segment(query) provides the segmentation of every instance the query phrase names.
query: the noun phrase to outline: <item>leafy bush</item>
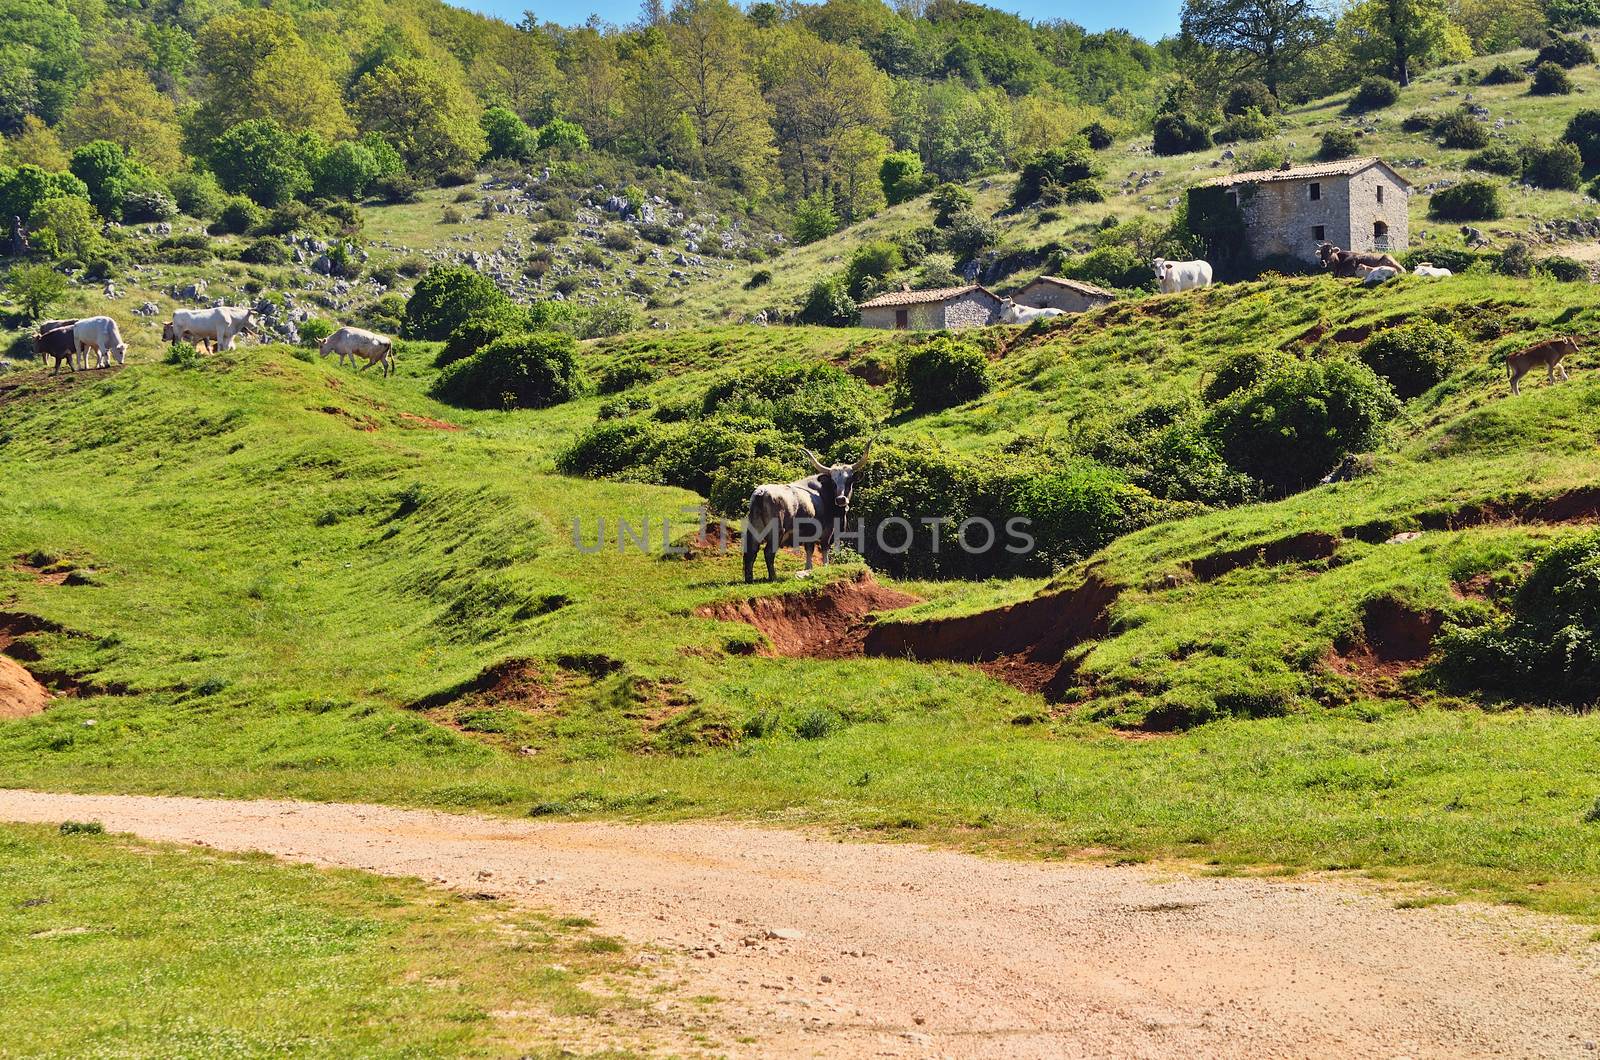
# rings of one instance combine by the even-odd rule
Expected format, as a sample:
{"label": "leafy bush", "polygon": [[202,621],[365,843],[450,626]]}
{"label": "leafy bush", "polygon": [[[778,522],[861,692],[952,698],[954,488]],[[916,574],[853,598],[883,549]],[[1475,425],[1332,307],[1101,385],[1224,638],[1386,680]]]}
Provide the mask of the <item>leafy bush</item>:
{"label": "leafy bush", "polygon": [[[1085,143],[1079,142],[1044,151],[1026,160],[1022,166],[1012,192],[1012,206],[1024,206],[1040,200],[1048,187],[1067,188],[1087,181],[1092,189],[1094,180],[1100,176],[1102,170]],[[1055,202],[1087,200],[1066,198],[1064,192],[1051,196]],[[1083,195],[1085,190],[1080,188],[1076,194]]]}
{"label": "leafy bush", "polygon": [[609,363],[600,373],[597,383],[597,392],[601,394],[616,394],[634,387],[652,382],[659,377],[660,371],[647,362],[634,358],[627,358]]}
{"label": "leafy bush", "polygon": [[1156,118],[1153,128],[1153,150],[1158,155],[1176,155],[1200,150],[1211,146],[1211,136],[1205,125],[1184,113],[1169,113]]}
{"label": "leafy bush", "polygon": [[503,336],[473,355],[444,368],[430,392],[441,400],[469,408],[540,408],[562,403],[574,397],[580,390],[575,341],[571,336],[553,332],[535,332]]}
{"label": "leafy bush", "polygon": [[934,220],[935,227],[942,228],[950,226],[954,218],[971,211],[975,201],[970,191],[958,184],[946,182],[935,188],[930,198],[930,204],[935,211]]}
{"label": "leafy bush", "polygon": [[800,323],[828,326],[852,326],[859,322],[859,308],[849,292],[847,278],[843,273],[816,282],[799,309],[798,318]]}
{"label": "leafy bush", "polygon": [[1505,176],[1520,177],[1522,172],[1523,156],[1517,149],[1506,145],[1493,145],[1470,156],[1466,162],[1466,168]]}
{"label": "leafy bush", "polygon": [[1206,384],[1202,392],[1203,400],[1209,404],[1215,404],[1236,393],[1252,388],[1270,373],[1286,364],[1288,360],[1287,355],[1274,351],[1247,350],[1230,356],[1219,365],[1211,379]]}
{"label": "leafy bush", "polygon": [[264,212],[250,200],[242,196],[232,196],[227,199],[218,214],[216,221],[207,229],[213,234],[245,234],[262,224],[265,218]]}
{"label": "leafy bush", "polygon": [[1434,193],[1429,203],[1429,217],[1441,220],[1492,220],[1500,218],[1503,211],[1499,186],[1488,181],[1474,179],[1465,181]]}
{"label": "leafy bush", "polygon": [[1571,94],[1575,88],[1567,71],[1555,63],[1544,62],[1536,67],[1532,83],[1529,90],[1532,95],[1546,96]]}
{"label": "leafy bush", "polygon": [[829,236],[840,228],[841,221],[830,198],[820,192],[803,199],[796,205],[791,230],[791,237],[796,245],[805,245]]}
{"label": "leafy bush", "polygon": [[1503,62],[1498,63],[1487,71],[1479,81],[1479,84],[1487,86],[1518,83],[1527,80],[1527,73],[1518,65]]}
{"label": "leafy bush", "polygon": [[1278,110],[1278,101],[1266,84],[1259,80],[1246,80],[1237,83],[1230,89],[1223,106],[1223,114],[1228,117],[1235,117],[1243,115],[1252,110],[1264,115],[1271,115]]}
{"label": "leafy bush", "polygon": [[1133,289],[1147,289],[1153,286],[1154,280],[1149,260],[1134,247],[1119,245],[1107,245],[1095,249],[1084,255],[1059,260],[1051,271],[1057,276],[1091,283],[1108,288]]}
{"label": "leafy bush", "polygon": [[1259,110],[1252,108],[1240,114],[1229,117],[1217,131],[1214,140],[1219,143],[1253,142],[1266,139],[1274,135],[1277,130],[1276,122]]}
{"label": "leafy bush", "polygon": [[1115,139],[1110,130],[1100,122],[1096,121],[1091,123],[1080,132],[1092,150],[1104,150],[1114,145]]}
{"label": "leafy bush", "polygon": [[1400,87],[1395,81],[1379,76],[1364,77],[1350,99],[1350,109],[1358,111],[1368,111],[1390,106],[1398,100]]}
{"label": "leafy bush", "polygon": [[121,204],[123,221],[127,223],[150,223],[168,221],[177,216],[179,211],[176,202],[168,193],[158,187],[142,186],[128,189],[123,193]]}
{"label": "leafy bush", "polygon": [[1426,320],[1420,320],[1383,331],[1368,340],[1358,352],[1359,359],[1390,384],[1396,395],[1403,399],[1416,397],[1440,383],[1454,367],[1464,360],[1468,351],[1466,341],[1452,328]]}
{"label": "leafy bush", "polygon": [[1520,700],[1545,700],[1589,708],[1600,699],[1600,534],[1590,533],[1559,543],[1540,560],[1515,595],[1509,615],[1474,628],[1447,626],[1441,639],[1443,670],[1459,685],[1503,694]]}
{"label": "leafy bush", "polygon": [[336,326],[332,321],[318,317],[310,317],[298,324],[298,332],[300,345],[313,348],[318,346],[336,330]]}
{"label": "leafy bush", "polygon": [[1600,166],[1600,110],[1584,109],[1575,113],[1569,120],[1561,139],[1573,144],[1577,147],[1585,167]]}
{"label": "leafy bush", "polygon": [[1576,190],[1580,187],[1583,162],[1578,147],[1565,141],[1543,142],[1534,141],[1521,148],[1522,180],[1539,188],[1566,190]]}
{"label": "leafy bush", "polygon": [[1588,282],[1590,278],[1590,269],[1586,263],[1566,256],[1552,255],[1539,260],[1536,266],[1538,270],[1561,282]]}
{"label": "leafy bush", "polygon": [[489,308],[468,318],[453,329],[435,359],[435,365],[441,368],[472,356],[489,344],[505,335],[530,330],[532,325],[527,311],[507,301]]}
{"label": "leafy bush", "polygon": [[1487,126],[1463,106],[1447,113],[1438,119],[1433,128],[1434,134],[1440,138],[1443,147],[1458,149],[1476,149],[1486,146],[1489,141]]}
{"label": "leafy bush", "polygon": [[178,173],[169,180],[169,187],[178,208],[186,215],[201,220],[212,220],[218,217],[226,203],[226,196],[214,175],[206,171]]}
{"label": "leafy bush", "polygon": [[768,423],[814,449],[827,449],[868,436],[884,411],[880,397],[872,387],[837,366],[825,363],[779,361],[719,382],[708,388],[699,406],[702,418],[742,419]]}
{"label": "leafy bush", "polygon": [[869,242],[861,245],[852,253],[845,270],[847,287],[852,297],[859,301],[882,289],[882,285],[889,275],[903,267],[904,263],[901,253],[895,244],[884,242]]}
{"label": "leafy bush", "polygon": [[913,151],[896,151],[886,155],[880,164],[879,181],[888,204],[893,205],[908,201],[925,191],[928,183],[921,158]]}
{"label": "leafy bush", "polygon": [[1328,361],[1288,361],[1274,367],[1256,386],[1228,397],[1211,410],[1207,426],[1231,466],[1252,476],[1276,493],[1287,494],[1313,485],[1347,454],[1366,451],[1377,442],[1383,423],[1399,412],[1399,404],[1389,386],[1364,364],[1344,359]]}
{"label": "leafy bush", "polygon": [[1534,269],[1534,258],[1530,248],[1525,241],[1515,240],[1506,245],[1494,261],[1496,271],[1512,276],[1525,278],[1531,275]]}
{"label": "leafy bush", "polygon": [[472,317],[491,310],[499,311],[508,300],[490,279],[467,267],[455,265],[433,265],[418,282],[407,303],[405,337],[439,340],[447,338],[456,327]]}
{"label": "leafy bush", "polygon": [[1552,64],[1568,70],[1583,65],[1593,64],[1596,60],[1595,52],[1587,42],[1577,38],[1556,36],[1539,49],[1534,61],[1537,65]]}
{"label": "leafy bush", "polygon": [[290,263],[291,255],[289,248],[281,239],[274,237],[263,237],[253,241],[240,252],[240,260],[250,264],[265,265],[284,265]]}
{"label": "leafy bush", "polygon": [[903,350],[897,359],[894,372],[894,398],[896,406],[921,413],[949,408],[975,399],[991,390],[992,382],[987,356],[976,344],[942,335],[926,343]]}
{"label": "leafy bush", "polygon": [[976,257],[999,241],[999,230],[993,221],[981,218],[970,210],[952,217],[946,235],[947,248],[960,260],[968,260]]}
{"label": "leafy bush", "polygon": [[745,290],[755,290],[767,285],[772,281],[773,275],[770,269],[755,269],[743,285]]}
{"label": "leafy bush", "polygon": [[169,345],[167,352],[163,355],[162,363],[169,366],[187,369],[193,369],[199,367],[201,363],[201,355],[199,351],[192,343],[182,342],[174,342]]}
{"label": "leafy bush", "polygon": [[1322,133],[1317,158],[1323,161],[1333,161],[1353,157],[1358,153],[1358,142],[1355,131],[1341,127],[1328,130]]}
{"label": "leafy bush", "polygon": [[1438,116],[1422,112],[1418,112],[1405,116],[1399,124],[1402,131],[1412,133],[1431,131],[1435,128],[1439,120]]}
{"label": "leafy bush", "polygon": [[581,338],[590,339],[614,336],[639,329],[642,325],[642,317],[635,304],[623,298],[614,298],[599,303],[589,308],[583,315],[579,324],[579,334]]}
{"label": "leafy bush", "polygon": [[792,461],[781,460],[775,457],[748,457],[736,460],[716,470],[712,475],[706,496],[709,507],[715,512],[729,517],[743,517],[752,492],[757,486],[768,483],[791,481],[799,477],[802,469]]}

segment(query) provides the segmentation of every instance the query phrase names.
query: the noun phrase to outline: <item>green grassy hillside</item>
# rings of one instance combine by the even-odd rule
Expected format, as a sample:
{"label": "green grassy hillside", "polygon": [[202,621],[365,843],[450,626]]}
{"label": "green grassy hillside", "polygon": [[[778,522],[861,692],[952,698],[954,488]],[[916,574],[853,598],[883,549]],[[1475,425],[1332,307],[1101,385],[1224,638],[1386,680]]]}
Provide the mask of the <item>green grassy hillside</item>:
{"label": "green grassy hillside", "polygon": [[[1366,326],[1427,313],[1468,336],[1470,359],[1394,421],[1366,476],[1280,500],[1161,523],[1117,539],[1089,564],[1120,595],[1047,700],[1001,666],[890,658],[782,658],[749,625],[696,614],[747,598],[734,557],[662,555],[660,519],[687,535],[686,490],[555,475],[554,458],[609,400],[594,396],[542,411],[463,413],[427,399],[429,346],[406,347],[398,377],[357,376],[283,347],[250,347],[185,368],[146,362],[90,377],[11,375],[0,393],[0,592],[11,654],[68,695],[38,717],[0,724],[0,767],[10,784],[60,788],[356,798],[546,814],[783,815],[1032,851],[1405,872],[1483,894],[1596,916],[1591,716],[1446,693],[1424,665],[1367,658],[1369,599],[1385,596],[1417,611],[1488,607],[1543,546],[1580,526],[1540,501],[1597,481],[1593,412],[1600,390],[1587,352],[1567,383],[1507,400],[1495,355],[1556,331],[1591,331],[1600,299],[1587,286],[1472,276],[1436,284],[1409,278],[1374,292],[1324,279],[1263,282],[1120,305],[1041,330],[993,332],[997,389],[976,403],[935,415],[890,420],[883,441],[989,458],[1087,438],[1129,412],[1197,390],[1229,354],[1252,348],[1338,356]],[[589,345],[582,359],[590,376],[624,355],[664,370],[632,396],[668,404],[779,356],[853,364],[892,356],[900,337],[854,330],[733,328],[633,336]],[[894,617],[921,622],[1030,599],[1044,581],[897,583],[923,602]],[[587,555],[572,542],[575,517],[589,542],[597,519],[655,520],[651,551]],[[1315,530],[1318,548],[1282,551],[1271,544]],[[1074,591],[1087,568],[1060,570],[1054,587]],[[1499,514],[1488,522],[1459,515],[1470,505]],[[755,596],[801,589],[787,578]]]}

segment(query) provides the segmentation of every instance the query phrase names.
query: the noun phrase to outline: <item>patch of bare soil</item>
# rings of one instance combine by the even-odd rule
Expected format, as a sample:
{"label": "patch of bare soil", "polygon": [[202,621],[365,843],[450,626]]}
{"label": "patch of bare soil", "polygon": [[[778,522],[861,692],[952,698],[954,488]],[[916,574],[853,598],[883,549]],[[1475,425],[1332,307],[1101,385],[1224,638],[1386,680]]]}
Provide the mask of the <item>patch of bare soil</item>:
{"label": "patch of bare soil", "polygon": [[1363,691],[1376,696],[1404,695],[1405,679],[1416,672],[1432,653],[1434,641],[1442,625],[1443,615],[1435,609],[1417,610],[1391,597],[1379,597],[1368,601],[1364,609],[1359,635],[1336,644],[1323,661],[1330,671],[1354,681]]}
{"label": "patch of bare soil", "polygon": [[31,398],[66,392],[102,379],[113,377],[121,372],[125,366],[113,364],[109,369],[89,369],[82,372],[74,372],[63,367],[61,373],[53,376],[48,369],[44,368],[9,373],[0,377],[0,407]]}
{"label": "patch of bare soil", "polygon": [[13,565],[14,570],[32,577],[35,582],[42,585],[56,586],[63,585],[74,569],[74,565],[64,562],[43,562],[29,553],[17,557]]}
{"label": "patch of bare soil", "polygon": [[487,894],[597,921],[599,929],[627,940],[662,992],[650,995],[661,1050],[681,1053],[684,1029],[704,1026],[709,1039],[698,1047],[732,1057],[1078,1058],[1085,1057],[1590,1057],[1600,1019],[1600,950],[1581,927],[1511,909],[1465,905],[1396,909],[1395,896],[1413,893],[1347,879],[1193,877],[1171,868],[1004,861],[918,847],[835,841],[826,836],[724,824],[625,825],[493,819],[377,806],[55,794],[0,790],[0,819],[53,825],[67,819],[100,821],[111,831],[427,880],[467,895]]}
{"label": "patch of bare soil", "polygon": [[1212,581],[1240,568],[1258,564],[1273,566],[1317,561],[1331,558],[1338,549],[1340,538],[1335,535],[1320,531],[1308,531],[1277,540],[1212,554],[1192,561],[1191,569],[1196,579],[1203,582]]}
{"label": "patch of bare soil", "polygon": [[992,675],[1029,692],[1038,692],[1053,700],[1071,686],[1076,666],[1068,654],[1071,649],[1106,632],[1108,608],[1122,590],[1091,572],[1078,589],[1054,593],[968,616],[919,622],[881,621],[868,632],[864,648],[872,656],[967,662],[976,664]]}
{"label": "patch of bare soil", "polygon": [[748,623],[764,634],[772,646],[771,655],[835,659],[862,654],[871,628],[869,617],[874,612],[895,610],[921,602],[917,597],[878,584],[869,571],[863,571],[850,580],[833,582],[821,588],[796,592],[789,592],[712,605],[695,611],[701,617]]}
{"label": "patch of bare soil", "polygon": [[0,654],[0,720],[12,720],[31,716],[43,712],[51,699],[50,694],[24,666]]}
{"label": "patch of bare soil", "polygon": [[398,415],[402,421],[422,428],[447,431],[461,431],[460,425],[429,417],[402,411]]}

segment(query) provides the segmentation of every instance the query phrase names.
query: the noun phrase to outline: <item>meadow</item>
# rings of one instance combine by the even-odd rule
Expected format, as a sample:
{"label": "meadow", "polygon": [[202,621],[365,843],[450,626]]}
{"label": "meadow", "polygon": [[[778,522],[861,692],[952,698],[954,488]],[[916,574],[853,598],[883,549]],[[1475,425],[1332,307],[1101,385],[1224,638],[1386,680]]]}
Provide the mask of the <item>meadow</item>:
{"label": "meadow", "polygon": [[[994,333],[996,390],[968,407],[888,422],[884,439],[1000,457],[1031,436],[1072,424],[1086,430],[1140,404],[1196,389],[1222,358],[1244,347],[1347,353],[1344,330],[1423,313],[1449,321],[1471,339],[1471,361],[1405,409],[1363,477],[1278,500],[1161,523],[1121,537],[1086,563],[1121,587],[1105,634],[1078,647],[1071,689],[1052,703],[962,663],[775,657],[749,625],[697,617],[704,606],[801,589],[785,556],[778,585],[742,586],[735,557],[653,550],[586,554],[572,543],[573,519],[675,519],[674,537],[692,532],[687,490],[554,474],[554,457],[599,411],[598,395],[541,411],[461,412],[427,398],[432,346],[404,344],[398,376],[355,375],[289,347],[246,347],[185,367],[142,361],[110,376],[24,376],[1,396],[0,610],[46,620],[12,646],[45,681],[76,690],[38,717],[0,725],[0,773],[10,785],[51,789],[368,800],[535,816],[743,817],[1033,856],[1196,862],[1224,871],[1354,870],[1430,881],[1452,891],[1600,919],[1592,829],[1594,720],[1587,714],[1448,692],[1421,663],[1369,673],[1352,654],[1369,600],[1381,596],[1448,611],[1492,605],[1461,587],[1513,584],[1541,549],[1579,526],[1535,517],[1536,502],[1594,482],[1596,382],[1586,353],[1569,382],[1507,401],[1494,354],[1560,329],[1589,333],[1600,303],[1588,286],[1472,274],[1439,284],[1409,278],[1375,292],[1321,278],[1225,286],[1195,295],[1122,303],[1053,327]],[[622,356],[664,369],[640,394],[666,403],[777,355],[844,362],[893,354],[894,336],[836,330],[736,328],[601,340],[583,349],[591,378]],[[894,583],[924,601],[896,619],[970,614],[1082,582],[1082,565],[1044,579]],[[1330,554],[1189,577],[1207,557],[1315,530],[1336,542]],[[1490,500],[1527,515],[1454,525],[1447,514]]]}

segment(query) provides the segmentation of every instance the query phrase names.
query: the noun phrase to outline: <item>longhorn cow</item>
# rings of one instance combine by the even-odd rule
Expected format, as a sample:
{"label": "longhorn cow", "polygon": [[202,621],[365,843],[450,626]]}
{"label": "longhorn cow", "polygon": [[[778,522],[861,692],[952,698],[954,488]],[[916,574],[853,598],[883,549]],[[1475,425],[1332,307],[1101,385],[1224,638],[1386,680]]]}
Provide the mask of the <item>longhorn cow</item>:
{"label": "longhorn cow", "polygon": [[753,582],[756,552],[764,547],[769,582],[776,580],[775,553],[781,545],[802,544],[806,553],[805,568],[797,576],[808,577],[813,569],[813,550],[820,544],[823,564],[828,565],[835,536],[842,529],[847,516],[857,475],[866,466],[871,446],[870,440],[855,463],[826,465],[809,449],[799,447],[817,474],[790,483],[757,485],[750,498],[743,540],[744,582]]}

